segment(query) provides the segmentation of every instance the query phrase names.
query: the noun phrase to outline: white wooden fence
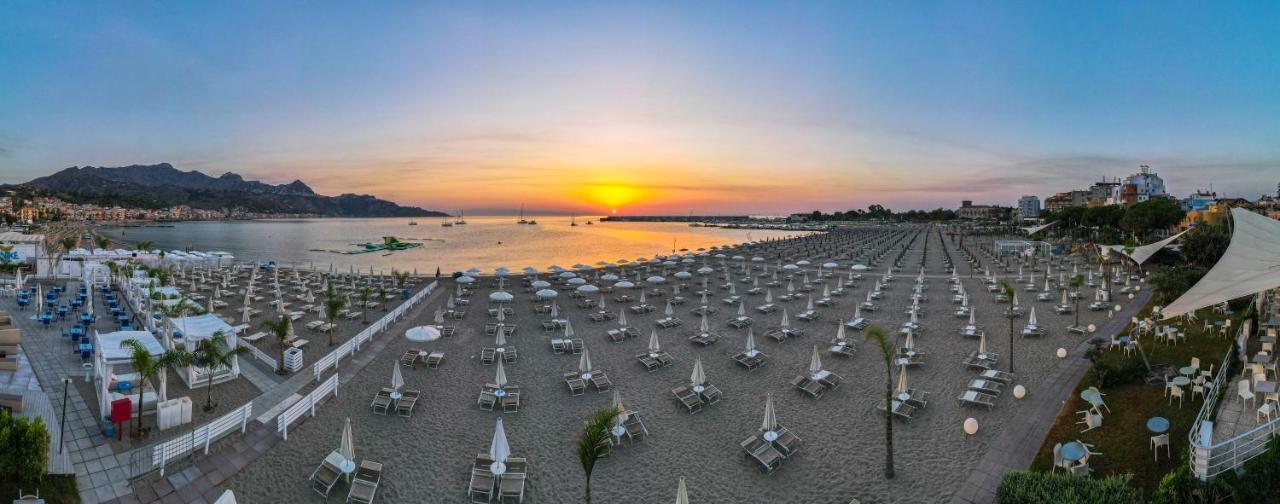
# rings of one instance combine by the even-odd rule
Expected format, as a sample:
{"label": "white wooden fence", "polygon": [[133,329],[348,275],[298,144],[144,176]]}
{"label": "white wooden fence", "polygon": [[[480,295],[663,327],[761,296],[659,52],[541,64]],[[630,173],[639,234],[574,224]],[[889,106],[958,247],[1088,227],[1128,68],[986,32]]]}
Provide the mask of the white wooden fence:
{"label": "white wooden fence", "polygon": [[432,293],[438,287],[438,281],[433,281],[396,308],[368,326],[354,337],[348,340],[323,357],[313,363],[313,374],[318,382],[322,374],[330,368],[337,369],[341,359],[352,356],[356,351],[360,350],[360,346],[401,318],[407,312]]}
{"label": "white wooden fence", "polygon": [[243,434],[247,427],[247,423],[252,415],[252,403],[246,403],[240,407],[185,434],[153,446],[151,460],[152,468],[158,468],[163,476],[165,467],[168,462],[191,453],[196,447],[203,446],[203,451],[207,456],[211,443],[236,428]]}
{"label": "white wooden fence", "polygon": [[306,413],[314,417],[316,405],[331,393],[337,398],[338,374],[333,374],[326,380],[318,385],[314,390],[284,411],[277,418],[277,428],[282,437],[287,440],[287,433],[289,425]]}
{"label": "white wooden fence", "polygon": [[248,348],[254,357],[268,365],[270,369],[274,370],[278,369],[278,361],[258,348],[254,345],[241,338],[237,337],[239,347]]}

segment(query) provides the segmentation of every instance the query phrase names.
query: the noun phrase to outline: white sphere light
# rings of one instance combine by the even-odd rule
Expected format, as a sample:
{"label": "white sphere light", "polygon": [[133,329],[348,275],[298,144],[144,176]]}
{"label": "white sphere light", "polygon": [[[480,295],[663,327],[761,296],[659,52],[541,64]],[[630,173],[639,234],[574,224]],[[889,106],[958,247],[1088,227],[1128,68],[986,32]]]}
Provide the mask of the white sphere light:
{"label": "white sphere light", "polygon": [[1129,293],[1127,298],[1131,300],[1135,298],[1135,294],[1133,293]]}
{"label": "white sphere light", "polygon": [[1056,352],[1056,356],[1060,359],[1066,358],[1068,351],[1064,348],[1059,347]]}
{"label": "white sphere light", "polygon": [[1013,390],[1013,394],[1016,399],[1023,399],[1026,394],[1026,388],[1022,385],[1016,385]]}
{"label": "white sphere light", "polygon": [[965,433],[969,435],[973,435],[977,433],[979,429],[978,421],[974,418],[970,417],[965,420],[963,424],[963,428]]}
{"label": "white sphere light", "polygon": [[1088,333],[1092,333],[1096,332],[1097,328],[1098,327],[1094,324],[1089,324],[1087,327]]}
{"label": "white sphere light", "polygon": [[1123,308],[1122,307],[1120,304],[1116,304],[1114,307],[1114,311],[1118,312],[1122,311]]}

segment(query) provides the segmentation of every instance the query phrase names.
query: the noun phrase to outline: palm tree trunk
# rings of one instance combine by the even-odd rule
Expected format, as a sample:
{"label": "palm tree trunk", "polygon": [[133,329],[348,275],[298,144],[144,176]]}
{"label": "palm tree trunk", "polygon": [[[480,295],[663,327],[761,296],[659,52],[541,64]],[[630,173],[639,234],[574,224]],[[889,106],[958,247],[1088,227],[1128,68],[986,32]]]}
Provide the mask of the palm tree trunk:
{"label": "palm tree trunk", "polygon": [[207,388],[207,396],[205,408],[205,411],[209,411],[213,409],[213,404],[211,399],[212,379],[212,374],[211,372],[207,382],[206,390]]}
{"label": "palm tree trunk", "polygon": [[584,499],[585,504],[592,504],[591,490],[590,479],[588,478],[586,482],[585,492]]}
{"label": "palm tree trunk", "polygon": [[892,423],[892,368],[889,362],[886,362],[887,375],[886,386],[886,414],[885,418],[886,422],[885,438],[886,444],[886,460],[885,475],[887,479],[894,479],[894,473],[893,448]]}
{"label": "palm tree trunk", "polygon": [[146,380],[146,377],[140,375],[140,382],[138,385],[138,413],[135,419],[134,433],[138,435],[141,433],[143,410],[143,398]]}

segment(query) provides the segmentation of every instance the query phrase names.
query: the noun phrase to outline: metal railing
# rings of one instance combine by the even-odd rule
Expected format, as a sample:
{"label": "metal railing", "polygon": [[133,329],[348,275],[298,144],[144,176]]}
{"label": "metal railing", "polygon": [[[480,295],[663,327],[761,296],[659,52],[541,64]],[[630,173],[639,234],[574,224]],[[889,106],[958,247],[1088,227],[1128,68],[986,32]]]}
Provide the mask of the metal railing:
{"label": "metal railing", "polygon": [[277,428],[282,437],[287,440],[289,425],[306,413],[314,417],[316,406],[330,393],[337,397],[338,374],[334,374],[317,386],[314,390],[281,413],[277,418]]}
{"label": "metal railing", "polygon": [[1189,460],[1193,473],[1202,480],[1207,481],[1225,472],[1238,468],[1251,459],[1265,452],[1268,442],[1280,426],[1280,415],[1245,432],[1218,442],[1213,441],[1213,421],[1208,419],[1232,391],[1228,381],[1229,370],[1235,351],[1235,345],[1230,345],[1222,359],[1221,370],[1215,378],[1209,393],[1188,433],[1188,439],[1190,456]]}

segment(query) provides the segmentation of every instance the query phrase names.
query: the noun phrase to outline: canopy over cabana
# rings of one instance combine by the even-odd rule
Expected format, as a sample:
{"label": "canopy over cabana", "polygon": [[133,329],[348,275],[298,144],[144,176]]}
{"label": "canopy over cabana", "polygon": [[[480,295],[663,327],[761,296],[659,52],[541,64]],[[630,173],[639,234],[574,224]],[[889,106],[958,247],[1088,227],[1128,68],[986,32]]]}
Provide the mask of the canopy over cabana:
{"label": "canopy over cabana", "polygon": [[1147,260],[1166,246],[1179,238],[1190,230],[1186,230],[1164,239],[1150,244],[1132,248],[1120,245],[1106,245],[1105,247],[1122,254],[1129,258],[1139,265],[1143,264]]}
{"label": "canopy over cabana", "polygon": [[1210,271],[1195,285],[1176,300],[1161,310],[1162,317],[1167,319],[1202,308],[1260,292],[1280,286],[1280,222],[1246,210],[1232,208],[1232,216],[1234,221],[1232,238],[1227,250]]}
{"label": "canopy over cabana", "polygon": [[1021,228],[1029,236],[1055,225],[1058,221],[1054,221],[1041,225]]}

